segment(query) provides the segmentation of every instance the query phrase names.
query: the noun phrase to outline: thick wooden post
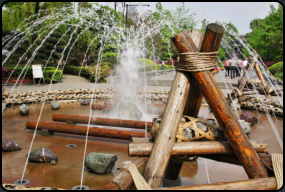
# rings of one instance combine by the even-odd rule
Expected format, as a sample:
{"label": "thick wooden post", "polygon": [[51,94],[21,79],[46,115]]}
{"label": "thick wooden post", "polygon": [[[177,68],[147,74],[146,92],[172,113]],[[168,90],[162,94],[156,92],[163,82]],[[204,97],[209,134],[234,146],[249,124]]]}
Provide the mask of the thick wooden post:
{"label": "thick wooden post", "polygon": [[[196,83],[194,79],[191,75],[192,74],[188,73],[189,74],[188,78],[190,85],[190,89],[189,93],[184,110],[183,115],[191,116],[194,117],[198,116],[201,105],[203,98],[203,96],[198,85]],[[189,33],[192,39],[191,41],[189,38],[189,42],[193,46],[188,49],[188,52],[194,51],[195,52],[199,52],[202,45],[203,40],[204,36],[203,33],[197,30],[193,30],[189,32]],[[170,159],[165,174],[165,178],[169,180],[176,180],[179,176],[183,163],[179,164],[176,163]],[[180,43],[176,41],[176,45]],[[185,50],[181,50],[179,51],[184,51],[185,53]],[[185,33],[185,31],[182,32]]]}
{"label": "thick wooden post", "polygon": [[[265,89],[267,86],[267,85],[265,81],[259,66],[258,63],[255,63],[255,68],[259,79],[260,79],[262,87],[263,85],[264,91]],[[272,101],[272,98],[270,93],[266,93],[266,94],[268,98],[268,99]]]}
{"label": "thick wooden post", "polygon": [[[229,107],[226,103],[226,101],[213,76],[210,71],[204,71],[202,72],[193,72],[191,73],[200,87],[201,91],[214,114],[221,127],[229,140],[230,143],[235,152],[249,177],[250,179],[257,178],[262,178],[268,176],[267,172],[264,167],[260,162],[260,160],[257,154],[253,148],[240,124],[237,119],[232,113]],[[223,28],[216,24],[209,24],[206,29],[205,36],[201,50],[207,51],[208,50],[213,50],[213,47],[219,47],[223,33]]]}
{"label": "thick wooden post", "polygon": [[[160,126],[155,139],[153,149],[146,167],[144,177],[147,183],[152,187],[160,187],[165,170],[170,158],[170,153],[172,148],[175,141],[176,135],[181,117],[183,113],[185,104],[187,99],[190,87],[190,84],[187,78],[187,74],[182,72],[177,71],[173,82],[165,109],[162,118]],[[180,42],[182,45],[178,51],[184,50],[184,52],[189,52],[189,47],[193,47],[185,40]],[[185,34],[189,34],[185,30]]]}
{"label": "thick wooden post", "polygon": [[264,178],[245,180],[241,181],[229,182],[222,182],[210,184],[198,185],[186,186],[172,187],[154,188],[154,190],[276,190],[277,188],[277,183],[276,178],[272,177],[268,177],[270,178]]}

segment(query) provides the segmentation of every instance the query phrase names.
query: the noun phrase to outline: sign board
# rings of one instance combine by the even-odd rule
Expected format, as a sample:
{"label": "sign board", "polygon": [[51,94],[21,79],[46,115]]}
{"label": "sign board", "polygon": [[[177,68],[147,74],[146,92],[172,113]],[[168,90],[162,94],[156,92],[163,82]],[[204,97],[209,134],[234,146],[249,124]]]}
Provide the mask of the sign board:
{"label": "sign board", "polygon": [[42,70],[41,65],[32,65],[33,78],[43,78],[43,74]]}

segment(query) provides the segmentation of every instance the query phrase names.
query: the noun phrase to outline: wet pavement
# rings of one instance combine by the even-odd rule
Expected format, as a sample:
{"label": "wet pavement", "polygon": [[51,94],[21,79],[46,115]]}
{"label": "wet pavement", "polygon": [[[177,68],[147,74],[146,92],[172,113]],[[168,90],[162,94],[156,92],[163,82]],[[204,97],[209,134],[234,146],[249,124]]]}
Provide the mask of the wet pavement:
{"label": "wet pavement", "polygon": [[[56,165],[52,165],[48,163],[35,163],[29,162],[23,179],[28,179],[32,182],[26,186],[35,187],[54,187],[68,189],[80,184],[82,171],[85,140],[85,136],[60,133],[56,133],[50,136],[42,136],[41,131],[37,131],[35,139],[32,146],[32,151],[44,147],[48,148],[56,154],[58,161]],[[30,108],[30,115],[26,116],[21,116],[19,112],[19,106],[14,105],[13,108],[5,109],[2,115],[2,139],[11,139],[21,144],[22,150],[10,152],[2,152],[2,183],[12,183],[22,177],[26,159],[25,157],[28,152],[33,136],[34,130],[22,130],[28,121],[38,121],[42,104],[33,104]],[[243,180],[249,179],[242,166],[219,162],[199,157],[196,161],[188,161],[183,164],[180,175],[182,182],[182,186],[208,183],[208,175],[210,183]],[[109,173],[105,175],[96,174],[85,170],[82,184],[87,186],[92,190],[97,190],[104,189],[104,187],[119,171],[122,166],[124,161],[133,161],[139,157],[128,157],[128,145],[129,141],[125,140],[101,138],[88,136],[86,156],[91,152],[108,153],[117,155],[117,160],[114,169]],[[259,113],[259,117],[255,111],[251,111],[259,118],[259,123],[251,127],[252,131],[248,138],[252,140],[266,140],[269,145],[269,153],[283,153],[265,113]],[[90,106],[80,105],[80,102],[69,103],[67,102],[60,102],[61,106],[59,110],[52,110],[49,103],[45,103],[39,122],[52,122],[52,114],[84,115],[90,115]],[[274,124],[283,142],[283,118],[277,117],[278,122],[271,116]],[[202,105],[199,116],[214,117],[213,113],[209,112],[208,105]],[[92,111],[92,116],[112,118],[106,110],[100,111]],[[158,115],[154,114],[148,114],[146,120],[150,121]],[[65,146],[69,144],[76,144],[78,147],[70,148]]]}

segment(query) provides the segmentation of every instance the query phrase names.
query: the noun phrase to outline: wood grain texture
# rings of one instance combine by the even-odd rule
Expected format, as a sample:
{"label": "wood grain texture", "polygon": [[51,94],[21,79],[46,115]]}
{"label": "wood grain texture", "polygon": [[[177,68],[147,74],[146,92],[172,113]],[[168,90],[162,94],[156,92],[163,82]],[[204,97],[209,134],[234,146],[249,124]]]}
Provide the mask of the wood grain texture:
{"label": "wood grain texture", "polygon": [[[117,175],[105,185],[105,189],[108,190],[127,190],[134,184],[133,179],[131,174],[127,169],[123,168],[118,175]],[[148,158],[139,158],[133,162],[136,166],[141,174],[144,172]]]}
{"label": "wood grain texture", "polygon": [[200,185],[189,186],[173,187],[154,188],[153,190],[276,190],[277,188],[277,183],[275,178],[274,177],[270,177],[268,178],[262,178],[246,180],[241,181],[229,182],[222,182],[210,184]]}
{"label": "wood grain texture", "polygon": [[[235,153],[229,142],[230,141],[193,141],[191,142],[175,142],[171,151],[171,155],[194,155],[192,156],[201,155],[216,155],[221,154],[236,157]],[[153,143],[130,143],[128,146],[128,155],[131,156],[141,156],[148,157],[150,154],[153,147]],[[264,141],[251,141],[253,147],[256,152],[261,153],[268,152],[268,144]]]}
{"label": "wood grain texture", "polygon": [[[255,66],[254,66],[256,70],[258,77],[261,82],[261,84],[265,90],[265,87],[267,87],[267,83],[266,83],[262,73],[258,64],[259,63],[255,63]],[[270,101],[272,101],[272,97],[270,93],[266,93],[267,97]]]}

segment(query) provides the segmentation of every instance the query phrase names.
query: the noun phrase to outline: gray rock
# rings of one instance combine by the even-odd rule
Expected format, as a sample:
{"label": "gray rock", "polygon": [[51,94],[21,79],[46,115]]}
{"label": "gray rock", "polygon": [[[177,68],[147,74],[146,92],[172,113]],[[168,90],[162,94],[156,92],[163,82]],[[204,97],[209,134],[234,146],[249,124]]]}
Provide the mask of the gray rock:
{"label": "gray rock", "polygon": [[51,161],[51,165],[56,165],[57,163],[57,161],[53,160]]}
{"label": "gray rock", "polygon": [[113,154],[108,154],[91,152],[85,159],[85,161],[84,163],[86,168],[95,173],[101,174],[105,174],[111,171],[114,166],[117,159],[117,155]]}
{"label": "gray rock", "polygon": [[51,104],[51,108],[54,109],[59,109],[60,106],[59,103],[53,102]]}
{"label": "gray rock", "polygon": [[81,103],[81,105],[89,105],[90,103],[90,99],[84,99]]}
{"label": "gray rock", "polygon": [[143,114],[143,113],[138,107],[136,104],[129,102],[121,102],[118,108],[119,110],[118,115],[120,119],[133,120],[140,120],[142,118]]}
{"label": "gray rock", "polygon": [[192,134],[193,130],[191,130],[191,129],[187,127],[187,129],[186,127],[183,131],[183,135],[182,136],[188,139],[191,139],[192,138]]}
{"label": "gray rock", "polygon": [[208,130],[207,126],[203,123],[199,122],[196,122],[198,128],[205,132]]}
{"label": "gray rock", "polygon": [[14,151],[21,150],[21,146],[16,142],[12,140],[8,139],[3,139],[2,142],[2,150],[7,151]]}
{"label": "gray rock", "polygon": [[[30,153],[29,160],[31,162],[50,163],[54,160],[55,161],[57,161],[57,157],[50,149],[46,148],[42,148],[35,150]],[[29,154],[25,155],[28,156],[28,155]]]}
{"label": "gray rock", "polygon": [[239,120],[240,123],[246,134],[250,134],[251,132],[251,130],[250,123],[245,122],[244,120]]}
{"label": "gray rock", "polygon": [[26,104],[22,104],[20,107],[19,111],[21,115],[29,115],[29,108]]}

